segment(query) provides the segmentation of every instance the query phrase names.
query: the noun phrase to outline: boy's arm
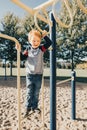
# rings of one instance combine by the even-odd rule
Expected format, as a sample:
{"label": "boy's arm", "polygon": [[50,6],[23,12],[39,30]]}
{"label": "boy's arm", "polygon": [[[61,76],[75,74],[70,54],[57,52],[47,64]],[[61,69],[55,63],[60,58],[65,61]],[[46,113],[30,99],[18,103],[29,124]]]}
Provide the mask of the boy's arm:
{"label": "boy's arm", "polygon": [[[26,59],[28,56],[28,49],[26,49],[23,53],[21,50],[20,55],[20,59],[23,60],[21,59]],[[15,47],[16,49],[17,50],[18,50],[20,46],[19,46],[17,43]]]}
{"label": "boy's arm", "polygon": [[21,52],[21,60],[26,59],[28,56],[28,51],[26,50],[23,52]]}
{"label": "boy's arm", "polygon": [[45,36],[44,39],[46,43],[44,45],[40,46],[40,48],[44,53],[50,46],[51,44],[52,46],[52,42],[48,36]]}
{"label": "boy's arm", "polygon": [[[28,46],[25,50],[20,52],[20,57],[21,61],[22,59],[26,59],[28,56],[28,48],[29,50]],[[15,49],[16,47],[16,50],[20,48],[18,47],[20,47],[17,43]]]}
{"label": "boy's arm", "polygon": [[28,50],[27,49],[23,51],[25,52],[22,52],[22,55],[27,56],[28,56]]}

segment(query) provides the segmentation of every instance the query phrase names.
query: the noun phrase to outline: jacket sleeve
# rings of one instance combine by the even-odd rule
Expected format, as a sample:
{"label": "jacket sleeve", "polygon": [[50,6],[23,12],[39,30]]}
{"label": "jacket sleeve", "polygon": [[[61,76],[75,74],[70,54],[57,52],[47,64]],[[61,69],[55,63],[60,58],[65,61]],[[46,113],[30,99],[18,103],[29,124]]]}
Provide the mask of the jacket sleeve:
{"label": "jacket sleeve", "polygon": [[29,50],[28,46],[24,51],[21,52],[21,60],[23,60],[27,58],[28,56],[28,48]]}
{"label": "jacket sleeve", "polygon": [[28,52],[25,53],[25,51],[23,52],[21,52],[21,60],[23,60],[27,58],[28,56]]}
{"label": "jacket sleeve", "polygon": [[44,38],[45,42],[45,44],[41,46],[40,45],[40,49],[44,52],[52,45],[52,42],[49,37],[45,36]]}
{"label": "jacket sleeve", "polygon": [[30,42],[29,44],[23,52],[21,52],[21,60],[27,59],[28,55],[28,51],[29,51],[31,47]]}

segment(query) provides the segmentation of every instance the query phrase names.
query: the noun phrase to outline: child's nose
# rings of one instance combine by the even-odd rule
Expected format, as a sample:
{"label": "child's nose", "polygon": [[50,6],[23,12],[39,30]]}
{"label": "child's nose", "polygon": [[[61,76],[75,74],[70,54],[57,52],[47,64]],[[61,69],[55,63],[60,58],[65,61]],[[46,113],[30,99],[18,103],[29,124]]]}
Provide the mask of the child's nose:
{"label": "child's nose", "polygon": [[37,42],[34,43],[37,44]]}

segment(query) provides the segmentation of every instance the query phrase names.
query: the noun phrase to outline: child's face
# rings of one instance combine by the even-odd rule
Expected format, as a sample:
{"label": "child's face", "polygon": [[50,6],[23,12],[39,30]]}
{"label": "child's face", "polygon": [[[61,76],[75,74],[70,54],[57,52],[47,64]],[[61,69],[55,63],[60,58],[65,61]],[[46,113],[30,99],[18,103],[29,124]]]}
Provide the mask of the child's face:
{"label": "child's face", "polygon": [[41,40],[38,36],[34,35],[32,36],[31,36],[30,40],[30,44],[31,44],[33,48],[37,48],[40,44]]}

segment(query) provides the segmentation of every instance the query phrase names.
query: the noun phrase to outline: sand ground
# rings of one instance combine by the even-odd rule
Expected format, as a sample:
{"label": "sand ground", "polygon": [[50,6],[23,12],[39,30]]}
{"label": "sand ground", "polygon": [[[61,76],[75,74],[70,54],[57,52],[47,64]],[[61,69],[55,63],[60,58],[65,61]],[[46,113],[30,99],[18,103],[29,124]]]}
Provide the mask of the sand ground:
{"label": "sand ground", "polygon": [[[64,83],[61,85],[57,85],[56,88],[56,118],[57,130],[87,130],[87,83],[81,83],[77,82],[76,85],[76,120],[72,120],[71,115],[71,104],[72,100],[71,99],[71,89],[70,82],[66,82],[68,83]],[[17,81],[15,77],[13,78],[9,78],[6,80],[5,80],[2,78],[0,78],[0,130],[17,130],[18,128],[17,109]],[[42,129],[43,124],[42,122],[42,118],[41,114],[35,113],[31,114],[28,118],[23,119],[23,118],[25,111],[26,90],[26,85],[25,78],[21,78],[21,102],[20,100],[21,106],[21,130],[50,130],[50,93],[49,80],[46,79],[45,81],[44,90],[44,129]],[[42,108],[41,101],[42,93],[40,93],[40,96],[39,107]]]}

